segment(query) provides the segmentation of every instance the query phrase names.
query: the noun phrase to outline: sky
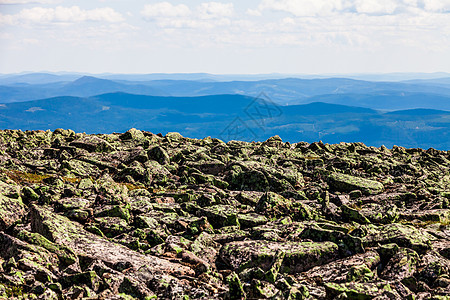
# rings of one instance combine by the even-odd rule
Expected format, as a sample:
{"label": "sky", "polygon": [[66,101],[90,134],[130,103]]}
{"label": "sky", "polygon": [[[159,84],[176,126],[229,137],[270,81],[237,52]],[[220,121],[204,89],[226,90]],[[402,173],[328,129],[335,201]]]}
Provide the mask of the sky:
{"label": "sky", "polygon": [[166,1],[132,0],[0,0],[0,73],[11,73],[29,71],[60,71],[94,73],[185,73],[244,74],[271,73],[300,74],[422,72],[450,72],[450,0],[247,0],[243,1],[171,0]]}

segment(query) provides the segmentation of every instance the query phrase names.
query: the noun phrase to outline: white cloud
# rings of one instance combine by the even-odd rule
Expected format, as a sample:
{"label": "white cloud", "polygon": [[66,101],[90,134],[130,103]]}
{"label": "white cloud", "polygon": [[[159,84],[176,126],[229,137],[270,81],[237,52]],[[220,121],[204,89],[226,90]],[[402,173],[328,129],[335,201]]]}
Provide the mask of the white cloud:
{"label": "white cloud", "polygon": [[163,19],[159,19],[157,23],[159,27],[166,29],[181,29],[192,28],[196,28],[200,27],[200,23],[197,21],[192,19],[186,18],[161,18]]}
{"label": "white cloud", "polygon": [[249,9],[247,13],[251,15],[257,15],[265,10],[279,11],[286,12],[298,17],[317,16],[322,16],[334,13],[352,13],[372,15],[409,14],[423,11],[439,13],[450,13],[450,0],[262,0],[256,10]]}
{"label": "white cloud", "polygon": [[378,15],[393,14],[398,7],[401,1],[391,0],[356,0],[354,4],[357,12],[360,13],[371,14]]}
{"label": "white cloud", "polygon": [[248,9],[246,13],[248,14],[246,15],[253,16],[261,16],[262,14],[260,10],[256,9]]}
{"label": "white cloud", "polygon": [[168,2],[160,2],[158,3],[146,5],[141,13],[146,21],[155,22],[158,27],[166,29],[211,29],[220,26],[227,26],[231,24],[231,18],[234,13],[234,5],[231,3],[209,2],[202,3],[193,10],[184,4],[174,5]]}
{"label": "white cloud", "polygon": [[178,5],[174,5],[168,2],[159,2],[161,3],[149,4],[146,5],[141,13],[144,17],[149,19],[162,18],[169,18],[186,17],[190,15],[191,11],[188,6],[182,4]]}
{"label": "white cloud", "polygon": [[32,38],[28,39],[23,39],[22,42],[23,44],[30,45],[35,45],[39,43],[39,40]]}
{"label": "white cloud", "polygon": [[111,22],[111,23],[124,21],[124,17],[113,9],[108,7],[89,10],[83,10],[77,6],[67,7],[57,6],[59,7],[53,8],[36,7],[29,9],[23,9],[18,14],[12,15],[4,15],[0,16],[0,23],[3,23],[11,25],[17,23],[29,22],[30,23],[75,23],[87,21],[96,21]]}
{"label": "white cloud", "polygon": [[259,6],[259,10],[266,10],[281,11],[288,12],[296,16],[309,16],[326,15],[336,11],[341,11],[350,8],[350,1],[342,0],[263,0]]}
{"label": "white cloud", "polygon": [[450,12],[450,0],[423,0],[424,4],[424,9],[428,11],[437,12]]}
{"label": "white cloud", "polygon": [[8,39],[10,40],[14,39],[14,35],[13,35],[10,33],[8,33],[0,32],[0,39],[6,39],[4,40]]}
{"label": "white cloud", "polygon": [[13,25],[14,23],[14,17],[11,15],[4,15],[0,14],[0,25]]}
{"label": "white cloud", "polygon": [[432,32],[450,33],[450,14],[444,14],[448,0],[262,0],[255,6],[246,8],[238,13],[231,2],[205,2],[196,6],[174,5],[163,2],[151,5],[152,12],[147,20],[153,22],[158,27],[148,31],[158,35],[164,42],[184,47],[213,47],[221,43],[242,48],[267,48],[275,45],[299,47],[326,47],[353,51],[357,49],[371,53],[382,50],[387,47],[413,47],[422,49],[439,45],[444,49],[449,48],[450,34],[437,35]]}
{"label": "white cloud", "polygon": [[38,111],[43,111],[45,110],[40,107],[32,107],[24,111],[34,113]]}
{"label": "white cloud", "polygon": [[230,17],[233,15],[234,11],[234,7],[233,3],[208,2],[206,3],[201,3],[199,7],[198,8],[200,18],[209,19],[226,17]]}
{"label": "white cloud", "polygon": [[51,4],[60,3],[63,1],[59,0],[0,0],[0,5],[3,4]]}

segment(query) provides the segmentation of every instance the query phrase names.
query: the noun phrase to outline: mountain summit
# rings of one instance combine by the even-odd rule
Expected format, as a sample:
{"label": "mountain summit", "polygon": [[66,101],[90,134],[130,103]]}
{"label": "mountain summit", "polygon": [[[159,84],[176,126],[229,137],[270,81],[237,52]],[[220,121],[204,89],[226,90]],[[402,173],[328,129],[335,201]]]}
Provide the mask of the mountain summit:
{"label": "mountain summit", "polygon": [[174,132],[164,135],[132,129],[122,133],[89,135],[68,130],[58,129],[54,131],[0,131],[0,298],[36,298],[43,294],[46,298],[145,299],[346,299],[441,299],[449,295],[450,257],[450,193],[450,157],[448,152],[429,149],[394,147],[369,147],[361,143],[334,144],[297,142],[287,143],[276,135],[263,142],[222,141],[214,138],[191,139]]}

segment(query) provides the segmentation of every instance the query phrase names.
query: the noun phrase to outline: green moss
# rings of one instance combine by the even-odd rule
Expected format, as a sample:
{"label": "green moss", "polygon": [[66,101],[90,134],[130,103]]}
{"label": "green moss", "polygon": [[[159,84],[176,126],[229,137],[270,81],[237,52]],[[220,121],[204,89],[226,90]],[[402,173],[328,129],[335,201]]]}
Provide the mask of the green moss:
{"label": "green moss", "polygon": [[268,282],[273,283],[277,280],[278,274],[282,265],[285,256],[285,252],[279,251],[275,256],[274,261],[272,265],[269,270],[265,273],[265,278]]}
{"label": "green moss", "polygon": [[375,278],[375,274],[364,264],[361,265],[353,266],[348,273],[346,278],[347,282],[367,282],[374,279]]}
{"label": "green moss", "polygon": [[233,272],[233,273],[228,276],[227,276],[226,280],[228,284],[229,290],[228,294],[231,300],[232,299],[246,299],[246,295],[241,282],[237,274]]}
{"label": "green moss", "polygon": [[360,211],[356,209],[350,207],[346,205],[342,205],[341,208],[341,210],[343,217],[350,221],[354,221],[359,223],[362,224],[368,224],[371,222],[363,215],[362,215]]}
{"label": "green moss", "polygon": [[383,184],[379,182],[367,179],[340,173],[333,173],[329,175],[328,180],[330,184],[335,190],[345,192],[350,192],[354,190],[359,190],[368,195],[373,194],[377,194],[382,192],[384,188]]}
{"label": "green moss", "polygon": [[348,299],[361,300],[369,300],[374,298],[379,295],[384,291],[391,291],[389,283],[379,282],[381,283],[362,283],[353,282],[349,283],[340,284],[336,283],[325,283],[325,287],[327,291],[327,298],[331,299],[340,294],[345,293],[348,297]]}
{"label": "green moss", "polygon": [[293,205],[291,200],[286,199],[282,196],[273,192],[266,192],[260,199],[256,205],[255,209],[257,213],[262,213],[270,218],[276,218],[287,215],[293,210]]}
{"label": "green moss", "polygon": [[380,256],[382,261],[385,262],[386,262],[398,252],[400,248],[399,247],[397,244],[393,243],[389,244],[382,245],[375,250],[380,254]]}
{"label": "green moss", "polygon": [[89,225],[85,227],[86,231],[87,231],[100,236],[103,237],[104,237],[104,234],[103,233],[97,226],[93,225]]}
{"label": "green moss", "polygon": [[129,211],[129,205],[124,206],[122,205],[117,205],[105,210],[98,214],[99,217],[117,217],[122,219],[128,222],[130,220],[131,216],[130,212]]}
{"label": "green moss", "polygon": [[99,279],[97,275],[94,271],[87,271],[89,272],[80,273],[68,276],[63,277],[62,280],[62,285],[68,287],[68,286],[81,285],[86,284],[90,289],[97,290],[98,288],[100,283]]}
{"label": "green moss", "polygon": [[40,246],[53,253],[57,254],[58,257],[64,265],[70,265],[76,262],[76,256],[73,251],[69,248],[65,246],[61,246],[54,243],[50,241],[46,238],[38,233],[34,233],[26,231],[27,230],[23,230],[17,233],[17,237],[22,240],[27,242],[33,244]]}
{"label": "green moss", "polygon": [[23,286],[11,286],[3,284],[5,291],[4,293],[6,294],[7,298],[11,299],[12,298],[20,297],[24,296]]}
{"label": "green moss", "polygon": [[309,299],[310,295],[308,288],[304,285],[299,285],[301,286],[296,286],[292,287],[289,291],[289,295],[288,299],[297,300],[302,300]]}
{"label": "green moss", "polygon": [[35,201],[37,201],[39,199],[39,195],[30,187],[26,186],[22,188],[22,193],[24,200]]}
{"label": "green moss", "polygon": [[239,222],[237,214],[238,211],[235,207],[227,205],[215,205],[201,209],[201,213],[208,218],[209,223],[215,228],[219,228],[227,226],[239,226]]}

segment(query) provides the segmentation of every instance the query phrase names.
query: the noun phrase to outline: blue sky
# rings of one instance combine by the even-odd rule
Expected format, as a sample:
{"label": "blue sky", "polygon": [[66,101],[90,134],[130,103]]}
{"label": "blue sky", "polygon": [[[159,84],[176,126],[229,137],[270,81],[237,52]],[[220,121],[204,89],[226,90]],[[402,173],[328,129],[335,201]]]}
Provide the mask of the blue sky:
{"label": "blue sky", "polygon": [[95,73],[146,73],[205,72],[221,74],[280,73],[311,74],[332,73],[450,72],[450,0],[301,0],[191,1],[109,0],[0,0],[0,74],[25,71],[71,71]]}

